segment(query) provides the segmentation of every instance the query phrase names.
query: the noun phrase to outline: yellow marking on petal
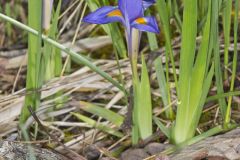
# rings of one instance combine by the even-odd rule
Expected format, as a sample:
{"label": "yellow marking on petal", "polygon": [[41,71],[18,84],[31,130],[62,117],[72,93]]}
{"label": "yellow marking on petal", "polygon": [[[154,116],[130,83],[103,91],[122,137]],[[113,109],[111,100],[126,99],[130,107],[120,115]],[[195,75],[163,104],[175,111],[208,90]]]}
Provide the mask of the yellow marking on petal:
{"label": "yellow marking on petal", "polygon": [[114,10],[110,12],[107,14],[109,17],[120,16],[121,18],[122,14],[121,11],[119,9],[115,9],[117,10]]}
{"label": "yellow marking on petal", "polygon": [[137,18],[135,21],[136,23],[141,24],[147,24],[147,20],[146,22],[145,18],[144,18],[140,17],[142,18]]}

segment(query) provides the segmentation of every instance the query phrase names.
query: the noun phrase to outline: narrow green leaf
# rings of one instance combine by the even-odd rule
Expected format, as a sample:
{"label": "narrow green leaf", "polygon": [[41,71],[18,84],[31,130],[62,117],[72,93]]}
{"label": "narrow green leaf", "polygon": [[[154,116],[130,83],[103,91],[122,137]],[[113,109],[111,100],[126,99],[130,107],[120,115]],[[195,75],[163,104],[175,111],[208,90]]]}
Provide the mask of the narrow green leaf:
{"label": "narrow green leaf", "polygon": [[204,84],[202,90],[202,94],[198,105],[196,110],[194,111],[196,112],[192,114],[196,116],[197,117],[193,117],[196,119],[192,121],[192,127],[193,125],[195,129],[196,128],[198,124],[200,118],[202,114],[202,110],[204,105],[206,101],[207,96],[209,92],[211,84],[212,84],[212,80],[214,73],[214,63],[211,67],[210,71],[209,71],[207,76],[205,80],[204,79]]}
{"label": "narrow green leaf", "polygon": [[[208,75],[208,70],[209,62],[208,58],[211,57],[212,49],[210,46],[211,42],[211,32],[210,34],[211,28],[211,4],[210,2],[207,16],[207,20],[204,26],[203,33],[203,35],[201,43],[195,63],[192,72],[191,85],[189,102],[189,106],[191,106],[189,112],[191,116],[190,118],[195,125],[193,126],[192,130],[194,131],[197,126],[200,116],[202,112],[202,108],[203,106],[206,99],[205,94],[204,93],[208,94],[209,88],[204,87],[206,82],[207,78],[205,79],[206,75]],[[200,106],[201,102],[201,98],[204,103]],[[200,97],[204,97],[205,98],[204,100]],[[211,72],[213,73],[213,66]],[[210,81],[210,83],[212,79],[211,77]]]}
{"label": "narrow green leaf", "polygon": [[[176,90],[178,95],[179,90],[178,85],[178,81],[176,71],[175,63],[173,55],[173,50],[171,45],[171,41],[170,24],[170,18],[169,14],[167,10],[167,5],[165,1],[166,0],[156,0],[157,4],[156,6],[160,17],[161,23],[163,27],[163,32],[165,37],[166,43],[166,66],[167,74],[166,72],[167,84],[168,84],[168,65],[168,60],[170,57],[171,64],[173,69],[173,73],[175,84]],[[170,92],[170,88],[168,85],[167,87]]]}
{"label": "narrow green leaf", "polygon": [[227,97],[234,96],[240,96],[240,91],[231,91],[233,92],[228,92],[214,95],[207,98],[206,102],[208,102],[216,100]]}
{"label": "narrow green leaf", "polygon": [[[234,89],[235,80],[237,72],[238,54],[238,37],[238,33],[239,27],[238,29],[239,23],[238,19],[239,17],[239,0],[235,0],[235,5],[234,28],[234,51],[232,67],[232,74],[230,87],[230,91],[233,91]],[[230,123],[231,115],[232,96],[231,95],[228,99],[228,104],[225,117],[225,121],[224,122],[225,126],[226,126]]]}
{"label": "narrow green leaf", "polygon": [[[169,104],[170,94],[168,94],[167,85],[167,84],[163,68],[163,66],[162,62],[161,57],[158,57],[154,62],[155,67],[156,71],[157,78],[158,82],[161,95],[163,101],[164,107],[167,107]],[[166,110],[166,113],[165,111],[167,117],[172,117],[174,116],[169,114],[173,114],[172,108],[170,106],[170,108]]]}
{"label": "narrow green leaf", "polygon": [[137,97],[138,101],[137,105],[138,109],[137,112],[138,120],[138,124],[140,136],[143,140],[144,139],[152,135],[152,107],[151,94],[151,90],[148,73],[147,68],[144,57],[142,54],[142,64],[141,81],[139,87],[138,93],[139,97]]}
{"label": "narrow green leaf", "polygon": [[177,0],[173,0],[174,12],[174,16],[176,21],[176,25],[178,29],[178,30],[181,34],[182,28],[182,21],[181,17],[179,13],[179,9],[178,2]]}
{"label": "narrow green leaf", "polygon": [[198,3],[198,7],[199,11],[198,18],[200,22],[203,18],[204,20],[208,12],[208,7],[209,1],[205,0],[199,0]]}
{"label": "narrow green leaf", "polygon": [[226,0],[224,3],[223,11],[222,15],[223,19],[223,24],[224,40],[224,67],[225,65],[224,74],[225,78],[223,79],[227,79],[228,78],[228,74],[226,73],[228,73],[227,69],[229,60],[228,61],[229,57],[229,53],[228,49],[230,44],[230,38],[231,22],[231,18],[232,4],[232,0]]}
{"label": "narrow green leaf", "polygon": [[190,111],[193,106],[191,106],[190,102],[192,94],[196,94],[194,93],[191,94],[191,86],[192,70],[194,62],[195,54],[196,41],[197,29],[197,0],[185,0],[183,1],[184,5],[183,20],[182,33],[182,40],[180,58],[180,63],[179,86],[179,100],[180,102],[177,108],[177,112],[176,121],[173,131],[173,139],[176,144],[181,143],[187,140],[188,139],[192,138],[193,134],[194,134],[195,128],[193,128],[189,125],[189,121],[193,120],[188,118],[192,117],[192,114]]}
{"label": "narrow green leaf", "polygon": [[162,123],[158,118],[154,116],[153,119],[154,121],[160,129],[164,134],[164,135],[168,137],[169,140],[171,137],[170,129],[165,126],[164,127],[164,123],[163,125]]}
{"label": "narrow green leaf", "polygon": [[89,118],[83,115],[76,113],[72,112],[71,114],[73,115],[80,120],[85,122],[92,127],[93,127],[102,131],[120,138],[124,136],[123,135],[122,133],[115,130],[103,124],[99,123],[96,122],[96,121]]}
{"label": "narrow green leaf", "polygon": [[91,103],[86,102],[82,101],[79,102],[79,107],[83,110],[90,113],[97,115],[100,117],[104,118],[104,119],[108,120],[117,126],[120,127],[124,120],[124,117],[119,114],[116,113],[108,109],[101,107],[98,106]]}
{"label": "narrow green leaf", "polygon": [[[138,124],[137,126],[136,124],[132,126],[132,134],[131,132],[132,139],[131,137],[132,140],[132,144],[137,144],[140,138]],[[134,124],[134,121],[133,122]]]}
{"label": "narrow green leaf", "polygon": [[[42,65],[42,69],[44,73],[44,80],[47,81],[55,77],[55,67],[59,68],[57,69],[60,70],[62,66],[62,65],[63,64],[59,63],[59,59],[61,59],[61,54],[56,54],[57,51],[54,46],[45,41],[44,43],[43,54]],[[48,36],[54,40],[58,39],[57,38],[58,26],[58,20],[60,13],[61,6],[62,0],[59,0],[57,8],[52,17],[52,23],[50,29],[45,31],[47,36]],[[56,65],[57,62],[59,66]]]}
{"label": "narrow green leaf", "polygon": [[42,16],[42,3],[41,1],[29,0],[28,3],[28,22],[29,26],[37,31],[36,36],[34,35],[29,34],[28,39],[28,66],[27,73],[26,88],[27,92],[29,90],[33,91],[32,94],[27,94],[25,98],[24,106],[21,113],[20,118],[20,125],[23,125],[25,121],[26,121],[30,114],[27,107],[30,106],[35,110],[38,108],[40,101],[40,93],[36,91],[41,87],[41,85],[39,79],[42,77],[39,75],[40,71],[41,48],[42,39],[41,35],[42,25],[41,14]]}
{"label": "narrow green leaf", "polygon": [[[213,41],[215,42],[213,48],[214,59],[215,71],[216,83],[217,89],[217,93],[219,94],[224,93],[223,86],[223,81],[222,74],[220,57],[219,44],[219,26],[218,28],[219,20],[219,8],[220,2],[218,1],[212,1],[212,26],[214,26],[211,32],[213,35]],[[226,109],[227,107],[225,99],[219,99],[219,103],[222,116],[223,117],[225,117],[226,113]]]}

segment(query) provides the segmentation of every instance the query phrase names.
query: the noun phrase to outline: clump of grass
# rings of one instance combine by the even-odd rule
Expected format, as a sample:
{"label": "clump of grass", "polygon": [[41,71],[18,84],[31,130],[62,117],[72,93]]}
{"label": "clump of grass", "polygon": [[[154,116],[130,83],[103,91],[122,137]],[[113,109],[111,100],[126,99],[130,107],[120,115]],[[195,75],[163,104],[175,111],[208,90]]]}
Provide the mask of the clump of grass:
{"label": "clump of grass", "polygon": [[[232,127],[231,122],[231,114],[232,96],[240,93],[234,91],[234,81],[236,76],[237,56],[237,42],[239,1],[235,0],[234,29],[234,51],[232,69],[233,73],[231,78],[230,89],[230,93],[224,93],[223,86],[223,79],[228,76],[227,72],[222,70],[220,58],[219,43],[219,25],[221,12],[222,10],[224,39],[225,46],[224,53],[224,66],[228,67],[228,49],[230,38],[232,1],[207,1],[187,0],[180,2],[169,0],[157,0],[156,6],[165,38],[166,58],[165,70],[160,56],[154,62],[161,95],[164,104],[166,117],[172,121],[172,125],[169,129],[161,123],[158,117],[152,117],[152,109],[151,88],[148,75],[148,69],[143,55],[141,55],[142,70],[140,75],[138,69],[138,64],[140,32],[130,27],[126,29],[127,36],[126,37],[128,46],[125,47],[123,37],[117,24],[105,25],[103,27],[104,31],[112,38],[114,47],[120,57],[126,57],[126,49],[127,47],[132,71],[133,91],[133,110],[132,143],[135,144],[141,139],[145,139],[151,135],[153,131],[152,118],[158,126],[174,144],[181,146],[192,143]],[[40,100],[40,93],[36,90],[40,89],[44,80],[48,80],[60,74],[61,62],[60,50],[65,52],[81,63],[92,69],[121,90],[128,96],[125,88],[108,74],[102,71],[82,55],[75,52],[67,48],[56,42],[57,22],[60,10],[60,0],[52,20],[52,28],[43,35],[41,25],[41,6],[40,2],[29,0],[29,26],[24,25],[0,13],[0,18],[29,32],[28,64],[27,83],[27,90],[32,92],[26,96],[25,104],[20,119],[21,125],[28,118],[29,114],[25,107],[30,106],[35,109],[39,106]],[[193,138],[201,116],[204,104],[213,99],[218,101],[224,126],[218,126],[192,139]],[[123,121],[123,117],[118,114],[86,102],[81,102],[84,111],[91,113],[104,118],[112,123],[119,129]],[[172,35],[170,25],[171,20],[174,20],[181,35],[181,49],[179,67],[179,76],[177,73],[171,39]],[[118,137],[123,137],[123,133],[109,127],[78,113],[71,113],[78,119],[87,123],[91,126]],[[157,50],[159,46],[155,35],[148,33],[149,46],[152,51]],[[177,99],[177,108],[175,113],[171,92],[170,83],[173,78]],[[212,85],[214,75],[217,89],[217,96],[207,98],[208,93]],[[91,10],[94,10],[101,5],[98,1],[90,0],[87,2]],[[42,50],[41,41],[44,40],[44,52],[43,61],[45,65],[41,67],[41,54]],[[179,14],[180,5],[183,5],[183,17]],[[170,65],[172,67],[173,73],[172,78],[169,72]],[[197,36],[202,36],[198,47]],[[103,4],[108,6],[108,1],[103,0]],[[227,106],[225,98],[229,96]],[[49,71],[45,75],[45,70]]]}
{"label": "clump of grass", "polygon": [[[178,100],[176,116],[176,119],[171,129],[167,129],[161,122],[155,119],[158,125],[171,140],[176,144],[181,144],[191,139],[195,135],[195,131],[197,127],[202,113],[202,109],[207,97],[212,81],[213,75],[215,74],[217,85],[217,94],[223,94],[223,82],[220,62],[219,39],[219,29],[218,25],[220,13],[220,9],[222,6],[228,8],[224,8],[224,22],[225,44],[225,61],[228,53],[230,25],[231,23],[229,15],[231,11],[231,1],[226,2],[227,6],[219,1],[201,1],[201,3],[196,1],[186,1],[183,2],[183,20],[181,33],[182,35],[182,40],[180,58],[180,64],[179,83],[176,85],[179,86],[179,92],[177,92]],[[167,103],[167,97],[166,80],[163,75],[162,66],[160,59],[157,59],[156,63],[158,79],[159,81],[161,93],[165,102],[165,107]],[[225,125],[223,126],[227,129],[230,122],[230,117],[229,119],[231,102],[229,104],[227,109],[225,99],[219,97],[219,102],[222,115]],[[160,17],[162,22],[165,33],[169,35],[169,25],[168,27],[169,20],[167,15],[167,11],[161,10],[159,8],[159,13],[162,13]],[[197,53],[196,52],[196,38],[198,34],[202,35],[201,43]],[[159,6],[166,6],[167,2],[159,0],[158,1]],[[210,132],[206,132],[205,136],[211,136]],[[237,64],[234,64],[233,71],[236,72],[235,68]],[[212,56],[214,57],[214,61],[212,63]],[[233,60],[236,62],[236,55]],[[235,29],[234,33],[236,34],[237,30]],[[166,44],[169,42],[166,38]],[[223,130],[220,128],[219,132]]]}

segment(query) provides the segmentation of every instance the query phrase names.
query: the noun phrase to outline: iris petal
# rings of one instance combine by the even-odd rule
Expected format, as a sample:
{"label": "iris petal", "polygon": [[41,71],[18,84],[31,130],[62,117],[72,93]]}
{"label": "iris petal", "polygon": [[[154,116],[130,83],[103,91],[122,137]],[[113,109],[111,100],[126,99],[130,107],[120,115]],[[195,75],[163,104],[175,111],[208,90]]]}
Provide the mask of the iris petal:
{"label": "iris petal", "polygon": [[141,17],[136,19],[131,23],[131,27],[135,28],[141,31],[146,31],[155,33],[159,33],[160,32],[155,18],[153,17]]}
{"label": "iris petal", "polygon": [[143,0],[143,5],[144,9],[147,9],[148,8],[156,2],[155,0]]}
{"label": "iris petal", "polygon": [[124,17],[126,22],[130,22],[129,23],[133,21],[138,17],[142,17],[143,15],[143,4],[142,0],[119,0],[118,3],[119,8],[123,14],[123,18]]}
{"label": "iris petal", "polygon": [[91,13],[84,18],[83,21],[88,23],[99,24],[105,24],[113,22],[123,22],[123,19],[121,11],[116,7],[110,6],[104,6]]}

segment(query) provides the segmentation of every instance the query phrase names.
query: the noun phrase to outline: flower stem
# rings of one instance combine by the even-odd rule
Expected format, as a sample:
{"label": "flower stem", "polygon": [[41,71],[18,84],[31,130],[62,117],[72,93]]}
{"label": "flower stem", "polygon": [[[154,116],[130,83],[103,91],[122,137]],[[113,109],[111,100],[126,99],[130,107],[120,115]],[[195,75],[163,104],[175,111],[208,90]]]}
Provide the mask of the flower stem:
{"label": "flower stem", "polygon": [[[138,98],[137,98],[139,82],[139,79],[137,65],[138,52],[139,44],[138,45],[139,40],[135,41],[134,41],[140,37],[136,36],[140,34],[135,34],[139,31],[132,29],[128,31],[126,31],[126,37],[128,48],[128,53],[130,61],[132,73],[132,77],[133,95],[133,102],[132,121],[132,142],[133,144],[137,144],[139,139],[139,128],[137,118],[137,104]],[[134,38],[134,40],[133,41],[133,36]]]}

